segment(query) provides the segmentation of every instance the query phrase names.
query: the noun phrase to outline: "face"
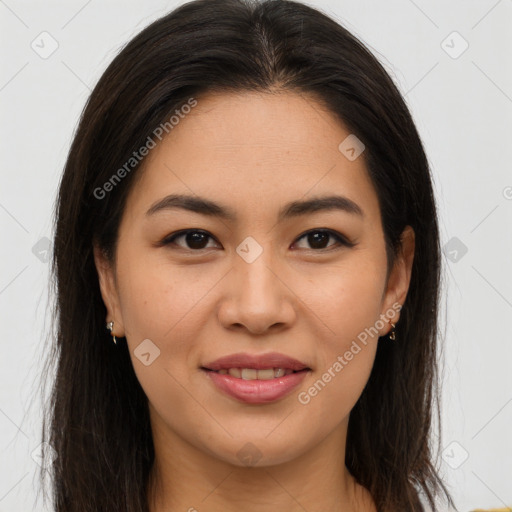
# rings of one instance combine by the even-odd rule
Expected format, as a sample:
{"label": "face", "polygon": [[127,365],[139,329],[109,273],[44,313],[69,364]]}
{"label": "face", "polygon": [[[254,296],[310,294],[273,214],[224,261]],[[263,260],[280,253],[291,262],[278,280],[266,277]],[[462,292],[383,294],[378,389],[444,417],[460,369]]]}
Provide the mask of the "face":
{"label": "face", "polygon": [[[414,245],[412,229],[404,230],[403,249],[388,279],[385,245],[377,196],[365,166],[364,153],[351,160],[338,147],[351,133],[313,98],[291,93],[269,94],[251,93],[210,94],[197,98],[198,103],[146,157],[139,182],[131,190],[120,226],[115,266],[110,267],[95,247],[95,256],[103,298],[116,336],[125,336],[135,372],[149,400],[152,428],[171,442],[186,444],[207,456],[240,466],[256,456],[262,464],[272,465],[287,462],[313,449],[333,434],[345,431],[350,413],[370,376],[378,341],[396,323],[408,290]],[[283,356],[299,361],[306,369],[286,376],[262,371],[255,381],[254,360],[233,360],[225,365],[253,370],[240,373],[211,372],[215,360],[241,352],[251,357],[278,353],[277,359],[260,361],[260,368],[292,367]],[[162,200],[172,194],[207,200],[219,206],[200,209],[196,204]]]}

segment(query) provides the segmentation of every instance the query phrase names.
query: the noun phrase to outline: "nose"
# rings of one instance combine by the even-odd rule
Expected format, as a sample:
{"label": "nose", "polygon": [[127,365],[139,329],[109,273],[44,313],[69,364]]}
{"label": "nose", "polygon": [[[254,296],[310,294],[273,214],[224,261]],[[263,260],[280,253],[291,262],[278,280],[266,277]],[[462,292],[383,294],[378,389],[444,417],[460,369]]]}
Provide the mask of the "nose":
{"label": "nose", "polygon": [[218,312],[219,320],[224,327],[231,330],[245,330],[253,334],[263,334],[270,331],[276,332],[290,327],[296,318],[296,309],[293,304],[296,298],[292,290],[286,282],[286,277],[283,272],[278,266],[265,257],[265,251],[254,261],[249,263],[237,255],[232,269],[227,277],[228,281]]}

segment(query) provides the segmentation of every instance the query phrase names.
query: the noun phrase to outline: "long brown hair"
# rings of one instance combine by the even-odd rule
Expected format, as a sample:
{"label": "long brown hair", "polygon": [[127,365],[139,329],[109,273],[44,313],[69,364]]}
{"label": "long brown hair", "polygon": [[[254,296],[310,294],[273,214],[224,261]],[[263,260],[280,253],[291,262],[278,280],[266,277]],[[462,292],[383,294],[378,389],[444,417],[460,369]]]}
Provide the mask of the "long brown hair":
{"label": "long brown hair", "polygon": [[[113,345],[105,326],[106,310],[101,297],[93,256],[93,241],[114,261],[118,228],[128,193],[135,182],[140,163],[100,199],[97,192],[165,120],[188,99],[210,91],[278,90],[304,93],[316,98],[340,119],[366,146],[367,168],[379,199],[388,257],[388,269],[392,267],[405,225],[413,226],[416,246],[409,291],[396,330],[397,342],[379,343],[371,376],[350,416],[345,463],[358,482],[369,490],[380,512],[423,511],[419,496],[426,498],[434,511],[440,493],[453,505],[449,494],[437,472],[430,438],[434,411],[440,425],[438,381],[438,310],[440,283],[440,252],[437,214],[428,162],[419,136],[405,102],[389,75],[362,43],[338,23],[314,8],[289,0],[196,0],[185,4],[145,28],[122,49],[103,74],[87,101],[71,146],[60,185],[55,210],[55,233],[52,266],[55,294],[53,340],[45,365],[47,376],[55,374],[51,395],[44,408],[43,438],[58,455],[50,465],[52,498],[56,512],[148,511],[147,481],[154,457],[147,399],[134,373],[126,344]],[[41,471],[44,486],[46,471]]]}

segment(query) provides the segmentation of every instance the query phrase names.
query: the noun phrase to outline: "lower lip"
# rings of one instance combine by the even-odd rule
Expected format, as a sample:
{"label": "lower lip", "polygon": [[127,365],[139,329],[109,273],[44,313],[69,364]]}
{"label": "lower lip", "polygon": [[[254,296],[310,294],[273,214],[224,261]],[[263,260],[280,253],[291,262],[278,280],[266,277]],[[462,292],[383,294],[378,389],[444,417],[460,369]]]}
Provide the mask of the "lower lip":
{"label": "lower lip", "polygon": [[244,403],[259,404],[271,403],[287,395],[302,382],[309,370],[297,372],[281,377],[265,380],[246,380],[234,377],[228,374],[220,374],[214,371],[203,370],[215,385],[222,391],[228,395]]}

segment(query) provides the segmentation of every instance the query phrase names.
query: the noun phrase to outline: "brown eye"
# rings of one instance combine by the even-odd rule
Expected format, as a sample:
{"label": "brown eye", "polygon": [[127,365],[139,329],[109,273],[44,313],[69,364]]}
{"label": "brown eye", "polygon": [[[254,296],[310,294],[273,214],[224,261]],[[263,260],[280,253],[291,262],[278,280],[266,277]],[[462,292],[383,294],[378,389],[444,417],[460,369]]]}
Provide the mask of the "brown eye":
{"label": "brown eye", "polygon": [[334,239],[339,245],[352,247],[354,245],[347,240],[340,234],[334,231],[330,230],[312,230],[302,235],[298,240],[305,238],[310,245],[310,247],[305,249],[321,250],[329,248],[336,245],[336,243],[328,245],[329,239]]}
{"label": "brown eye", "polygon": [[[194,230],[186,230],[174,234],[166,238],[162,241],[161,245],[167,245],[174,244],[185,249],[196,250],[201,250],[207,248],[207,243],[209,239],[214,239],[211,235],[204,231]],[[175,242],[180,239],[183,239],[185,242],[185,246]]]}

